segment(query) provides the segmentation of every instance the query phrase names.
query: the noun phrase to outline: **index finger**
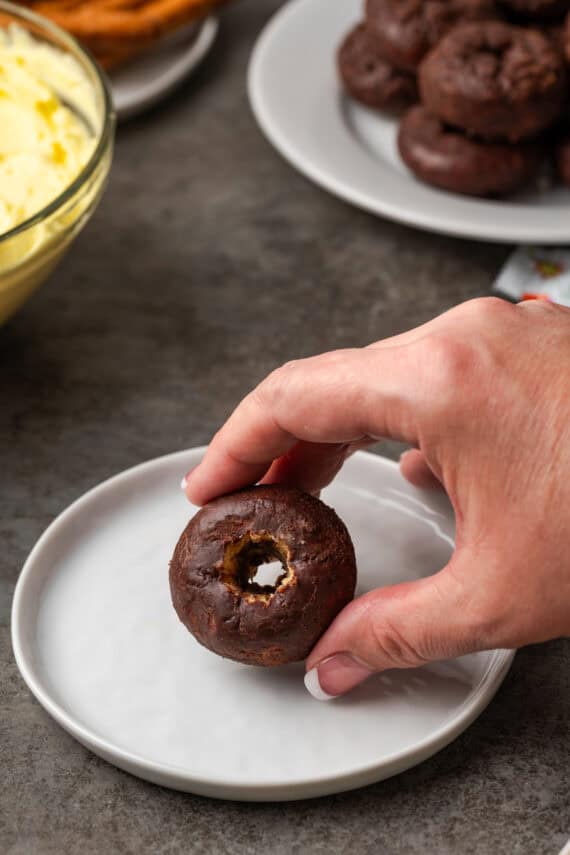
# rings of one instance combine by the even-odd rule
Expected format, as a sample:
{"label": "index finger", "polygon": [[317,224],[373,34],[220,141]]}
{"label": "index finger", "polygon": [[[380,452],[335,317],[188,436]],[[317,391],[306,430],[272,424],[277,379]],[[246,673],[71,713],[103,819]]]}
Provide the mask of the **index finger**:
{"label": "index finger", "polygon": [[287,364],[274,372],[243,400],[213,439],[203,460],[188,478],[185,489],[189,500],[200,505],[217,496],[257,482],[265,475],[274,460],[285,454],[299,441],[314,443],[351,443],[364,439],[396,438],[412,443],[417,442],[417,431],[411,403],[418,383],[407,346],[394,346],[375,350],[359,349],[337,351]]}

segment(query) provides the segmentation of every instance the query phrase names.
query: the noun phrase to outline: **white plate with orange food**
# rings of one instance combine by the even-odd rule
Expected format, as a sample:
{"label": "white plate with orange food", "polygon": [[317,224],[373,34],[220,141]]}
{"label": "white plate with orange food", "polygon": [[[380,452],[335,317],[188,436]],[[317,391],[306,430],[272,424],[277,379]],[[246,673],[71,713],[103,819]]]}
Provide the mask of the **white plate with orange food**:
{"label": "white plate with orange food", "polygon": [[29,4],[33,11],[45,17],[75,37],[83,47],[87,48],[109,75],[115,109],[119,120],[128,119],[148,109],[164,98],[199,66],[212,47],[218,30],[218,19],[211,13],[225,0],[148,0],[132,3],[127,0],[76,0],[72,3],[61,0],[30,0]]}
{"label": "white plate with orange food", "polygon": [[[200,646],[179,621],[170,600],[168,565],[177,539],[193,512],[179,488],[180,476],[198,463],[204,449],[193,449],[144,463],[101,484],[76,501],[51,524],[32,551],[17,583],[12,612],[12,640],[17,663],[29,688],[50,715],[75,738],[108,762],[152,782],[201,795],[240,800],[286,800],[319,796],[368,784],[395,774],[430,757],[464,731],[489,703],[508,671],[514,654],[509,651],[487,651],[417,669],[376,676],[344,698],[323,704],[310,696],[303,685],[303,663],[276,668],[257,668],[222,659]],[[403,480],[395,463],[362,451],[350,459],[323,497],[345,521],[355,546],[358,569],[357,595],[376,587],[430,575],[446,563],[453,548],[454,522],[450,507],[442,493],[420,491]]]}
{"label": "white plate with orange food", "polygon": [[126,120],[147,110],[165,98],[191,74],[201,64],[214,44],[219,26],[218,18],[211,16],[204,21],[191,24],[170,36],[165,37],[156,45],[130,62],[110,72],[111,89],[114,103],[119,120]]}
{"label": "white plate with orange food", "polygon": [[252,55],[249,71],[249,94],[253,111],[261,128],[274,147],[298,170],[321,187],[364,210],[413,226],[446,234],[494,241],[557,244],[570,242],[570,191],[561,187],[542,186],[537,182],[534,187],[505,200],[476,199],[440,190],[419,182],[401,162],[396,145],[397,121],[358,104],[346,96],[339,81],[335,55],[343,38],[362,17],[363,0],[289,0],[272,19],[261,34]]}

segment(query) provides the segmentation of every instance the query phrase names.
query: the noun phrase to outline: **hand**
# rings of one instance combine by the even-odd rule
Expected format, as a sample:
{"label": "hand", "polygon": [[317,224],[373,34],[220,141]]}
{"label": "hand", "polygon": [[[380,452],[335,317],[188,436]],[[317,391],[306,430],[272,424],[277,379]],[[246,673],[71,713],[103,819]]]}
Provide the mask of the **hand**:
{"label": "hand", "polygon": [[339,351],[283,365],[247,396],[214,438],[203,461],[186,480],[187,497],[197,504],[257,481],[292,483],[313,493],[328,484],[354,449],[386,437],[403,440],[415,447],[400,460],[403,476],[416,485],[443,485],[454,507],[457,525],[456,548],[447,566],[431,577],[373,591],[348,604],[324,634],[307,660],[308,687],[321,698],[343,694],[374,672],[390,668],[406,668],[483,649],[520,646],[570,634],[570,311],[538,300],[514,306],[495,298],[467,302],[417,329],[361,349]]}

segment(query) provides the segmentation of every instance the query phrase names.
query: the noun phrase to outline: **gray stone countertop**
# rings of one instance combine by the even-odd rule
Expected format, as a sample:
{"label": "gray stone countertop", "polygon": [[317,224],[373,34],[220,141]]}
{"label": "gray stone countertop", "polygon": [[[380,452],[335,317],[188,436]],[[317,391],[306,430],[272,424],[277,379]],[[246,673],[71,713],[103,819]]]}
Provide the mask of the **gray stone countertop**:
{"label": "gray stone countertop", "polygon": [[570,644],[557,642],[522,650],[495,700],[465,734],[431,760],[398,777],[361,790],[317,800],[282,805],[226,803],[168,791],[123,773],[88,752],[58,727],[29,694],[14,665],[9,638],[9,606],[20,567],[41,532],[73,499],[111,474],[151,457],[206,442],[243,393],[284,360],[338,347],[358,346],[420,323],[460,301],[486,293],[508,248],[429,235],[368,216],[328,196],[294,172],[269,146],[252,120],[245,93],[245,67],[257,32],[279,4],[278,0],[244,0],[224,13],[222,33],[213,53],[198,74],[165,104],[120,129],[110,185],[96,215],[52,279],[0,333],[0,652],[0,852],[10,855],[80,853],[215,853],[222,855],[309,853],[452,853],[556,855],[569,834]]}

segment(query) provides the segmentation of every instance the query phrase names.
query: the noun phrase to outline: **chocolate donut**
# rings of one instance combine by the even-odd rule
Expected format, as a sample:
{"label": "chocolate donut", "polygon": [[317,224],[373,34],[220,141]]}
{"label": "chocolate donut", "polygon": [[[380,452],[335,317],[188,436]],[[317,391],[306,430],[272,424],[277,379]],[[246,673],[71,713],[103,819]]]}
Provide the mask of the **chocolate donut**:
{"label": "chocolate donut", "polygon": [[564,65],[558,50],[548,38],[537,30],[514,27],[501,22],[461,24],[441,40],[422,63],[419,76],[421,97],[428,110],[446,123],[486,139],[517,141],[536,135],[556,121],[561,114],[566,96],[566,78]]}
{"label": "chocolate donut", "polygon": [[400,112],[418,100],[416,76],[408,72],[397,70],[385,60],[377,41],[363,23],[352,29],[342,42],[338,52],[338,66],[340,75],[347,90],[353,98],[370,107],[394,113]]}
{"label": "chocolate donut", "polygon": [[[334,511],[319,500],[294,488],[273,485],[255,487],[213,500],[195,515],[179,538],[170,566],[170,586],[173,605],[181,621],[201,644],[221,656],[252,665],[275,666],[304,659],[339,611],[353,598],[356,581],[355,554],[348,531]],[[276,560],[281,562],[283,571],[273,586],[259,586],[254,579],[258,566]]]}
{"label": "chocolate donut", "polygon": [[366,20],[368,26],[379,42],[385,59],[398,68],[414,71],[428,51],[454,26],[461,20],[480,20],[498,17],[494,0],[366,0]]}
{"label": "chocolate donut", "polygon": [[511,193],[525,184],[537,173],[541,160],[540,147],[533,143],[523,143],[516,145],[475,141],[461,132],[446,126],[419,104],[414,107],[405,115],[400,124],[398,138],[398,146],[401,157],[411,171],[419,178],[427,183],[452,192],[478,196],[501,196]]}

